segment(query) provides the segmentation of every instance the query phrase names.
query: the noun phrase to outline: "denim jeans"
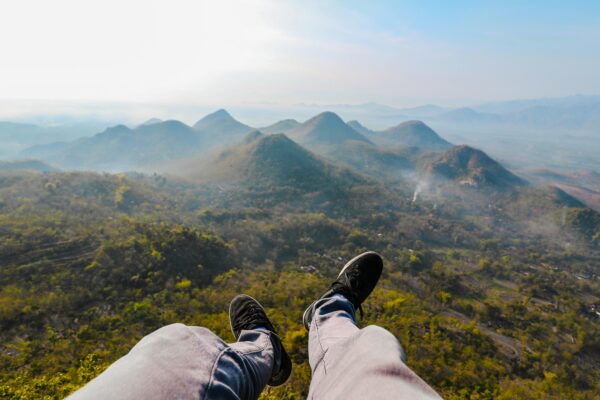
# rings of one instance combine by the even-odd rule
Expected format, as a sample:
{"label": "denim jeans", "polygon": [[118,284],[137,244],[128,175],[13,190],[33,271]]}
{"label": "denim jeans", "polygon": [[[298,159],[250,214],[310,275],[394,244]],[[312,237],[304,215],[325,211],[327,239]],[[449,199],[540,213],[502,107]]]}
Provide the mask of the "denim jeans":
{"label": "denim jeans", "polygon": [[80,399],[116,400],[121,399],[221,399],[229,400],[256,399],[270,379],[274,361],[273,357],[274,351],[271,339],[272,333],[261,330],[252,330],[242,331],[238,342],[230,344],[226,343],[208,329],[201,327],[189,327],[182,324],[172,324],[158,330],[145,337],[126,355],[112,364],[109,368],[78,391],[68,398],[73,400]]}
{"label": "denim jeans", "polygon": [[[128,354],[117,361],[92,381],[69,397],[70,400],[87,399],[257,399],[270,378],[274,363],[273,333],[258,329],[243,331],[236,343],[227,344],[206,328],[174,324],[162,328],[143,338]],[[383,328],[370,326],[360,329],[356,326],[354,306],[340,294],[318,301],[309,332],[309,362],[313,372],[308,399],[439,399],[440,397],[404,363],[404,352],[395,337]]]}
{"label": "denim jeans", "polygon": [[341,295],[335,295],[331,297],[320,299],[316,304],[309,334],[309,361],[312,371],[312,378],[308,398],[315,399],[440,399],[439,395],[432,389],[405,364],[405,354],[398,340],[388,331],[372,324],[360,330],[356,325],[354,305]]}

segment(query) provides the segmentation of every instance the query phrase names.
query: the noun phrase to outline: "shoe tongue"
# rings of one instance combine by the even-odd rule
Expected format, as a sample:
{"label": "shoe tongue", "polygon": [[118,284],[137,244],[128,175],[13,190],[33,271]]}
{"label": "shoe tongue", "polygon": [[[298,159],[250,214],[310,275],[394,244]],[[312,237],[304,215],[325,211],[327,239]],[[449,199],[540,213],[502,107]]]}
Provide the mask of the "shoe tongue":
{"label": "shoe tongue", "polygon": [[345,297],[356,306],[357,306],[357,300],[354,294],[350,288],[346,285],[336,281],[331,286],[333,292],[343,295]]}
{"label": "shoe tongue", "polygon": [[240,316],[236,322],[235,327],[238,331],[245,330],[254,329],[258,327],[264,327],[269,330],[273,331],[272,325],[266,317],[261,309],[252,305],[250,305],[246,311]]}

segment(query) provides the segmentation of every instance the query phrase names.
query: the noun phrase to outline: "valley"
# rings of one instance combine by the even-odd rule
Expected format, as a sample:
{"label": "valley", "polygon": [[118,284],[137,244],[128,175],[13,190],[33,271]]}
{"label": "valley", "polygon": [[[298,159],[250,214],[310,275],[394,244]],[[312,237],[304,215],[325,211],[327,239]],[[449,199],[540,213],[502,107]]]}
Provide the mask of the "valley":
{"label": "valley", "polygon": [[[383,254],[385,276],[365,306],[364,324],[382,325],[401,339],[411,367],[447,399],[498,399],[533,398],[542,391],[551,399],[597,399],[600,379],[600,322],[596,310],[600,302],[600,215],[572,190],[570,178],[539,171],[515,172],[474,147],[449,142],[423,122],[402,123],[383,131],[370,130],[358,122],[348,123],[332,112],[320,113],[303,122],[288,120],[257,130],[234,119],[226,110],[218,110],[191,127],[178,121],[154,120],[137,127],[116,126],[94,136],[59,145],[40,145],[25,152],[48,163],[0,164],[0,363],[2,370],[0,397],[17,399],[63,397],[95,376],[149,332],[173,321],[206,326],[231,341],[226,308],[232,296],[243,291],[261,300],[276,323],[295,366],[288,384],[264,390],[261,399],[305,398],[310,378],[306,349],[307,335],[300,320],[304,308],[325,289],[344,262],[367,248]],[[563,185],[547,186],[549,179]]]}

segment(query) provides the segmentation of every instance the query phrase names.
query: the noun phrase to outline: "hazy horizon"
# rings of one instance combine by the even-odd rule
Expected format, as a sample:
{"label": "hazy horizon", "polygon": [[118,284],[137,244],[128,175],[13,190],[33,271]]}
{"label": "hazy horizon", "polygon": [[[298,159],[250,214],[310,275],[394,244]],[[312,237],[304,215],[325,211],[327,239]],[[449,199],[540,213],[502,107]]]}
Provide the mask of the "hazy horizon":
{"label": "hazy horizon", "polygon": [[[302,102],[294,103],[208,103],[112,101],[92,101],[29,99],[12,100],[8,99],[0,99],[0,121],[24,122],[51,126],[65,119],[92,122],[137,124],[152,118],[180,120],[190,125],[206,115],[220,109],[224,109],[232,113],[234,117],[256,126],[268,125],[280,119],[293,118],[300,120],[305,120],[320,112],[333,111],[348,119],[360,119],[350,112],[347,116],[340,109],[358,109],[370,106],[389,109],[390,113],[425,106],[435,106],[448,109],[473,108],[484,107],[498,103],[551,101],[555,100],[581,97],[590,99],[600,97],[600,94],[572,94],[565,96],[553,97],[501,99],[468,103],[443,103],[427,102],[398,105],[373,101],[329,103]],[[371,122],[374,128],[380,129],[390,125]],[[365,114],[367,125],[371,115]],[[403,121],[399,118],[398,123]]]}

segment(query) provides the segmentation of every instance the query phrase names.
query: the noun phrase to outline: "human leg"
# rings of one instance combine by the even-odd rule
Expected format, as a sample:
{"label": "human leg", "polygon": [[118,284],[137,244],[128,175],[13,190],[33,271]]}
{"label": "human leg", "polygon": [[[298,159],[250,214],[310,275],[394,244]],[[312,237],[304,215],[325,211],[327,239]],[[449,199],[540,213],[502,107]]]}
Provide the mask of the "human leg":
{"label": "human leg", "polygon": [[399,342],[389,331],[377,326],[369,326],[360,330],[356,325],[355,311],[369,295],[378,281],[382,268],[382,262],[379,256],[374,253],[365,253],[352,260],[345,266],[330,290],[307,309],[303,318],[305,325],[309,327],[309,361],[313,373],[309,394],[309,399],[439,399],[438,395],[406,365],[404,352]]}
{"label": "human leg", "polygon": [[237,343],[228,344],[206,328],[175,324],[164,327],[143,338],[128,354],[117,361],[100,375],[72,395],[69,399],[234,399],[256,399],[266,384],[277,385],[285,382],[291,370],[289,359],[262,308],[248,302],[241,304],[235,298],[232,302],[238,305],[231,316],[232,326]]}

